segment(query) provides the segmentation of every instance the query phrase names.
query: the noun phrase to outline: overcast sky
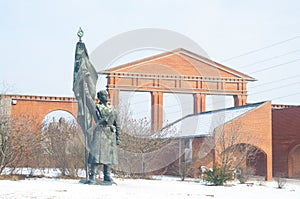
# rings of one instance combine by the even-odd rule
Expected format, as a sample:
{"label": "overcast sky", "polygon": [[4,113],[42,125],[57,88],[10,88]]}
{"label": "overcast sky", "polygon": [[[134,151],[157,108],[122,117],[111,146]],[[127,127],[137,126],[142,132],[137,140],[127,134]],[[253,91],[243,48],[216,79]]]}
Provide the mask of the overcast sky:
{"label": "overcast sky", "polygon": [[0,68],[1,92],[5,91],[9,87],[10,93],[19,94],[59,96],[73,96],[72,89],[72,81],[75,45],[78,40],[76,33],[81,25],[85,35],[83,39],[90,54],[100,45],[115,36],[125,32],[143,28],[153,28],[170,30],[186,36],[203,48],[209,56],[213,60],[247,74],[257,79],[257,82],[249,83],[249,102],[255,102],[272,99],[275,104],[300,104],[300,11],[300,1],[296,0],[277,1],[273,0],[230,1],[172,0],[150,1],[144,0],[111,1],[89,0],[74,0],[70,1],[56,0],[47,1],[35,0],[11,0],[0,2],[0,23],[1,31],[0,36],[1,46],[0,50],[1,58]]}

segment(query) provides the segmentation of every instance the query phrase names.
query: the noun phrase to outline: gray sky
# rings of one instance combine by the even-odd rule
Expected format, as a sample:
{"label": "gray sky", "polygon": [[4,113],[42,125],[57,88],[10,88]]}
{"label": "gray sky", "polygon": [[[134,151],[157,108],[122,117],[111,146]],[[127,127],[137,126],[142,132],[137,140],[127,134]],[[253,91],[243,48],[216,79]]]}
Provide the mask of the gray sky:
{"label": "gray sky", "polygon": [[[72,89],[72,79],[75,45],[78,39],[76,34],[80,25],[85,33],[83,39],[90,54],[100,45],[114,36],[129,31],[142,28],[155,28],[171,30],[184,35],[200,45],[207,53],[211,59],[227,66],[239,70],[259,80],[249,84],[249,102],[256,102],[266,100],[273,100],[273,103],[288,104],[300,104],[300,2],[296,0],[279,1],[271,0],[234,1],[230,0],[211,1],[193,0],[188,1],[180,0],[171,0],[153,1],[143,0],[109,1],[92,0],[82,1],[74,0],[70,1],[56,0],[47,1],[35,0],[12,0],[0,2],[1,49],[0,79],[2,83],[0,92],[11,86],[9,93],[18,94],[60,96],[73,96]],[[242,56],[238,56],[252,51],[252,53]]]}

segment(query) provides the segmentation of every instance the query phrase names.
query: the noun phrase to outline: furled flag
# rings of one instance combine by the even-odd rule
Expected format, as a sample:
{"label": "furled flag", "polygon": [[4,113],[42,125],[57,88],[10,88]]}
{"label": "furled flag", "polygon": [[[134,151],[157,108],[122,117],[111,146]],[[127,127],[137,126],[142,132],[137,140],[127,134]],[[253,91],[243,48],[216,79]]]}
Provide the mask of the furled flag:
{"label": "furled flag", "polygon": [[77,34],[79,36],[79,40],[76,45],[75,58],[74,68],[73,91],[76,98],[78,102],[78,115],[77,119],[84,133],[86,133],[88,129],[92,127],[92,118],[97,118],[95,114],[96,114],[96,109],[94,101],[95,96],[96,92],[96,87],[98,76],[96,71],[89,58],[85,44],[81,40],[82,35],[83,37],[83,32],[80,28]]}

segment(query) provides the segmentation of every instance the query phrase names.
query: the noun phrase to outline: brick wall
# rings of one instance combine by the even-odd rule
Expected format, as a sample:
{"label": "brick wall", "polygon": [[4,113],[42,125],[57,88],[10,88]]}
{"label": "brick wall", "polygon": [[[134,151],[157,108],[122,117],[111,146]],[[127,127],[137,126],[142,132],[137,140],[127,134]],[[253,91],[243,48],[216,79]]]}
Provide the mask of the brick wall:
{"label": "brick wall", "polygon": [[300,143],[300,107],[292,107],[290,108],[280,109],[272,111],[273,119],[273,126],[272,124],[273,132],[273,164],[274,176],[278,176],[282,175],[288,177],[300,177],[300,149],[299,151]]}
{"label": "brick wall", "polygon": [[53,111],[59,110],[66,111],[73,115],[75,117],[76,117],[77,111],[77,105],[76,101],[72,98],[56,97],[34,96],[5,96],[8,98],[12,98],[15,102],[15,104],[11,106],[11,118],[15,118],[25,113],[32,116],[37,119],[41,124],[46,115]]}
{"label": "brick wall", "polygon": [[[257,108],[241,116],[226,124],[224,128],[230,125],[235,125],[239,126],[239,132],[242,133],[245,138],[250,136],[254,139],[241,140],[241,144],[249,144],[254,146],[258,148],[261,152],[257,156],[255,167],[256,171],[256,174],[265,175],[266,180],[272,180],[272,121],[271,106],[271,102],[266,102]],[[205,142],[205,138],[195,138],[193,142],[193,158],[195,171],[197,171],[201,165],[202,166],[212,167],[213,155],[212,153],[208,153],[208,156],[202,157],[204,152],[203,147]]]}

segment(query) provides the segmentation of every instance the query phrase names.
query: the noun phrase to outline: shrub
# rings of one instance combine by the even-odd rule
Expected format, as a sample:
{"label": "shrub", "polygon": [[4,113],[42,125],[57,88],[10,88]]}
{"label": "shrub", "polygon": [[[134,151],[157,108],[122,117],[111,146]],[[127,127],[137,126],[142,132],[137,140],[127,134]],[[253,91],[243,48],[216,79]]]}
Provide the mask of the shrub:
{"label": "shrub", "polygon": [[284,175],[281,174],[279,175],[275,178],[275,180],[277,183],[277,188],[281,189],[284,188],[284,187],[286,183],[286,179],[282,177]]}
{"label": "shrub", "polygon": [[242,184],[246,183],[249,179],[252,174],[253,176],[254,171],[253,168],[247,167],[245,168],[241,168],[237,170],[240,171],[236,173],[236,177],[239,181]]}
{"label": "shrub", "polygon": [[217,186],[222,185],[228,181],[232,180],[232,175],[231,171],[224,167],[214,167],[213,169],[205,171],[204,174],[204,180],[212,184],[213,185]]}

